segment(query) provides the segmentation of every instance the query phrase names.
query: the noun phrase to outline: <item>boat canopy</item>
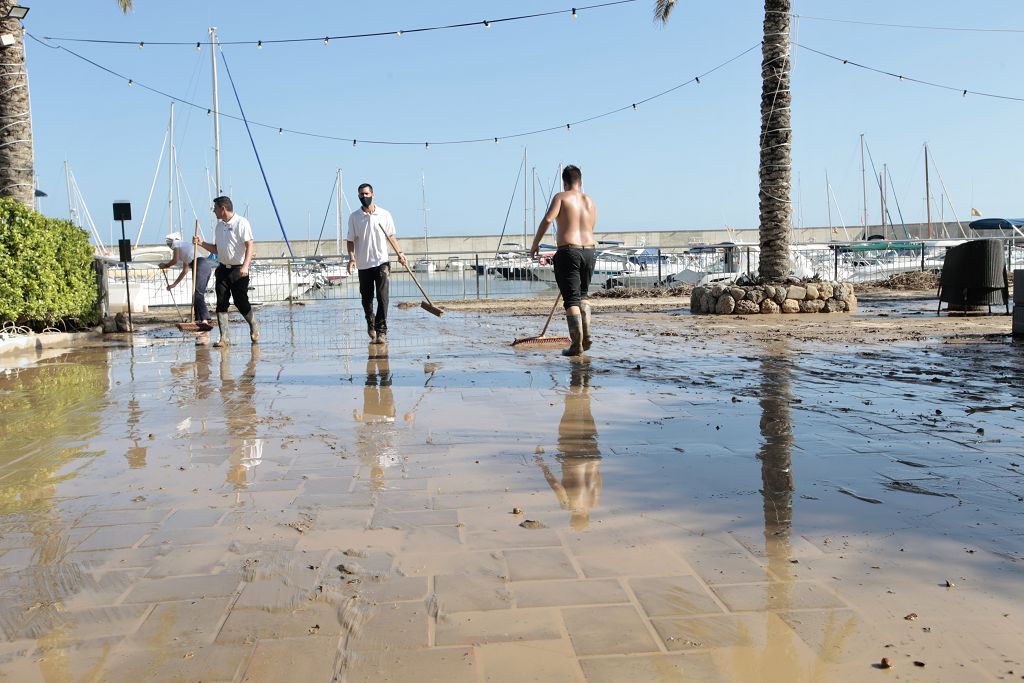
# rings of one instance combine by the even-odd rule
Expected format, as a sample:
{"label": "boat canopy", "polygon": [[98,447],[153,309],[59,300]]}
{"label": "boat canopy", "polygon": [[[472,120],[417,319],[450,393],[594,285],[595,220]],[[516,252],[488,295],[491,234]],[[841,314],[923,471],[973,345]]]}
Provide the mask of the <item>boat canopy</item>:
{"label": "boat canopy", "polygon": [[993,218],[985,218],[973,221],[969,225],[970,228],[976,230],[1002,230],[1011,231],[1015,228],[1021,229],[1024,228],[1024,219],[1020,218],[1015,219]]}

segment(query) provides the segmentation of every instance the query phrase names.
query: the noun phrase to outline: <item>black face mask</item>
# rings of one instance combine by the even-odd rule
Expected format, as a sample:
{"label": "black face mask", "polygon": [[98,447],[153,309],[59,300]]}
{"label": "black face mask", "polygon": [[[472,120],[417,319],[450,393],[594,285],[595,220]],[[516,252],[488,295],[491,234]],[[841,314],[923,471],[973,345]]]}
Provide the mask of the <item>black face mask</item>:
{"label": "black face mask", "polygon": [[364,208],[368,208],[372,204],[373,200],[373,196],[366,197],[361,195],[359,198],[361,204]]}

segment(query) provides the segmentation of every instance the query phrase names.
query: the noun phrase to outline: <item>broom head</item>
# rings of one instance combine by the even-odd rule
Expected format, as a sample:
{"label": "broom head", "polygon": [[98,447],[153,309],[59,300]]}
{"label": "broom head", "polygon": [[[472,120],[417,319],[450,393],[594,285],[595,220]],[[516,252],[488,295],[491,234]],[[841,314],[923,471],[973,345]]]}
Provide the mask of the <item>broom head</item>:
{"label": "broom head", "polygon": [[531,337],[515,339],[512,343],[512,347],[523,346],[552,345],[567,345],[571,343],[571,338],[564,336],[553,336],[549,337],[543,336],[541,337]]}
{"label": "broom head", "polygon": [[443,310],[425,301],[421,301],[420,307],[438,317],[441,317],[443,314]]}
{"label": "broom head", "polygon": [[213,325],[205,322],[181,322],[177,324],[177,328],[181,331],[186,332],[205,332],[213,330]]}

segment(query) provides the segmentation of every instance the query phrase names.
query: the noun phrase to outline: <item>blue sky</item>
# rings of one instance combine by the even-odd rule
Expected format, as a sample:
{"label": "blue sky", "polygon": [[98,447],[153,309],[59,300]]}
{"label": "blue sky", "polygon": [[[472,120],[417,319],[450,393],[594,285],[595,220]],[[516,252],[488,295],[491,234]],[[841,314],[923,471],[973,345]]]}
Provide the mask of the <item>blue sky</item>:
{"label": "blue sky", "polygon": [[[224,47],[247,117],[277,126],[360,139],[433,140],[500,136],[581,119],[648,97],[724,62],[760,41],[762,6],[759,2],[682,2],[667,28],[652,23],[652,0],[621,6],[478,28],[311,44]],[[760,73],[759,49],[704,79],[630,111],[564,130],[494,144],[388,147],[319,140],[255,128],[253,133],[290,238],[318,232],[338,167],[343,169],[350,203],[359,181],[373,182],[379,203],[394,213],[400,234],[422,234],[421,173],[425,175],[429,230],[432,235],[495,233],[501,231],[524,149],[548,188],[560,162],[582,166],[586,190],[599,202],[599,230],[756,228]],[[973,204],[987,216],[1024,214],[1021,201],[1024,102],[965,96],[856,70],[797,48],[794,63],[794,223],[806,226],[827,224],[826,170],[839,204],[832,207],[832,223],[859,224],[862,207],[858,135],[865,134],[876,164],[887,163],[906,222],[924,220],[923,143],[927,141],[955,209],[966,220]],[[137,218],[142,215],[168,119],[168,100],[125,83],[60,51],[28,41],[37,167],[48,215],[67,216],[62,162],[67,158],[101,232],[107,231],[111,200],[130,198]],[[288,4],[139,0],[134,12],[122,16],[114,1],[64,2],[33,3],[25,25],[33,35],[141,40],[207,40],[207,27],[217,26],[221,40],[251,40],[379,31],[568,9],[560,0],[313,2]],[[955,87],[1024,97],[1019,33],[944,32],[853,25],[802,18],[795,27],[798,42],[854,61]],[[795,1],[797,14],[899,24],[1024,29],[1024,4],[1000,1]],[[209,51],[192,48],[61,43],[85,56],[148,85],[208,107],[211,97]],[[221,119],[223,184],[252,219],[258,239],[275,239],[280,233],[242,123]],[[205,113],[176,104],[176,139],[180,165],[197,210],[208,219],[205,166],[212,163],[212,124]],[[167,230],[165,171],[161,172],[143,241],[158,241]],[[220,70],[220,103],[225,114],[238,112],[224,68]],[[519,194],[508,222],[511,233],[523,234],[523,198]],[[868,189],[869,222],[878,222],[878,187]],[[932,174],[936,215],[941,190]]]}

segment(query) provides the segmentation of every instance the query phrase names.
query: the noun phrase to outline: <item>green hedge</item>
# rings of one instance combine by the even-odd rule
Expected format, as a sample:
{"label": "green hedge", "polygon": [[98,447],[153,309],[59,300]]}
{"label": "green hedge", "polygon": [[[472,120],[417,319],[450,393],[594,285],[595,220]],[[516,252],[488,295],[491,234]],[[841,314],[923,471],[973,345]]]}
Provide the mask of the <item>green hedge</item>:
{"label": "green hedge", "polygon": [[88,234],[68,221],[46,217],[10,199],[0,199],[0,324],[9,321],[38,328],[63,320],[78,325],[94,324],[98,318],[96,277],[93,267],[93,249],[88,240]]}

